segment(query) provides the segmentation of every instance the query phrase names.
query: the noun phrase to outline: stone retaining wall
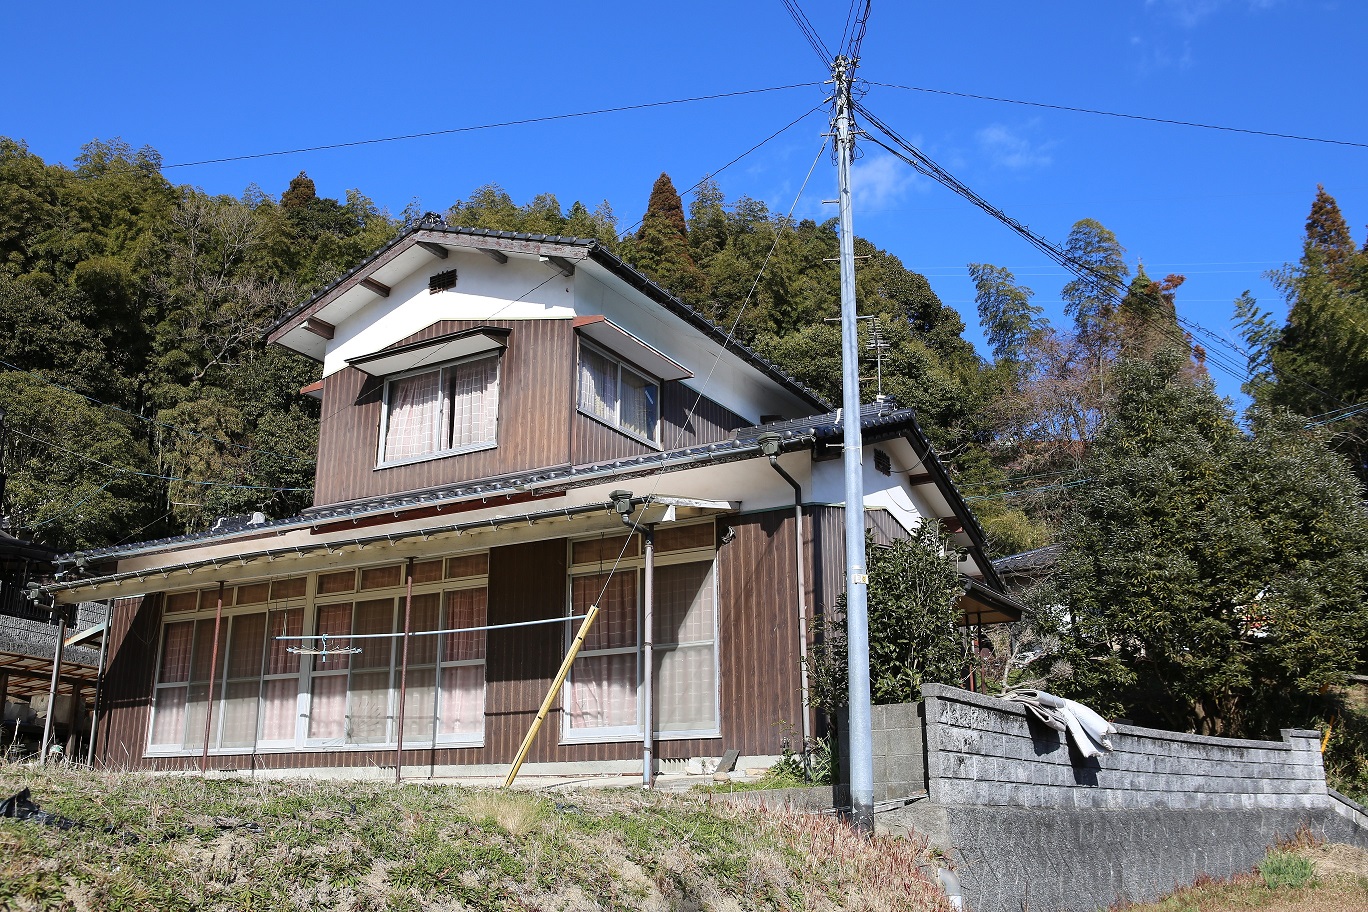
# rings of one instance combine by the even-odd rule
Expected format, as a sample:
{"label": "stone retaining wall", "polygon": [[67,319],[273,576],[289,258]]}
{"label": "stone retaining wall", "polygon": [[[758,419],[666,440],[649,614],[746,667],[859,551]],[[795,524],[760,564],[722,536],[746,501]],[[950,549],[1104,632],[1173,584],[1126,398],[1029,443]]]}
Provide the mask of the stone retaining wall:
{"label": "stone retaining wall", "polygon": [[1113,754],[1085,761],[1062,735],[1035,721],[1020,705],[938,685],[923,686],[927,799],[879,815],[878,822],[889,830],[919,831],[957,860],[968,907],[980,912],[1090,911],[1122,901],[1149,901],[1202,875],[1224,877],[1250,870],[1267,848],[1304,830],[1324,840],[1368,846],[1363,808],[1326,789],[1317,731],[1287,730],[1279,742],[1215,738],[1120,725]]}

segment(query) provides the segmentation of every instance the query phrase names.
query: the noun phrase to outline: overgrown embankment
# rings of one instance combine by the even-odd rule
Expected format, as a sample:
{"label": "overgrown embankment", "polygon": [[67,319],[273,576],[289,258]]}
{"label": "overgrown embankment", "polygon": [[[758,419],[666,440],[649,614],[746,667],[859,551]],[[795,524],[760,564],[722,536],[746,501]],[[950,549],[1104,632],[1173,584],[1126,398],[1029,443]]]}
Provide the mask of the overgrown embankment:
{"label": "overgrown embankment", "polygon": [[419,910],[909,910],[945,912],[948,908],[937,887],[918,869],[927,859],[917,844],[888,837],[862,842],[836,820],[712,804],[706,795],[663,795],[624,789],[542,793],[483,791],[444,785],[306,781],[229,781],[0,766],[0,800],[27,787],[42,809],[83,824],[69,831],[28,820],[0,819],[0,910],[247,910]]}

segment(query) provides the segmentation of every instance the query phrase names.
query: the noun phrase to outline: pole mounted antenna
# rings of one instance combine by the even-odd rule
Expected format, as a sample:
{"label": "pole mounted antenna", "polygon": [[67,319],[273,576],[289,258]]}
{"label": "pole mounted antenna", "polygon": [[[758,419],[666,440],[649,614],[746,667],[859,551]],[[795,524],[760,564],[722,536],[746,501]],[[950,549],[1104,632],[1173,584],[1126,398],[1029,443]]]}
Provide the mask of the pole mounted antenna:
{"label": "pole mounted antenna", "polygon": [[839,193],[840,288],[842,339],[843,415],[843,460],[845,483],[846,619],[848,643],[848,689],[851,823],[859,833],[873,834],[873,776],[867,592],[868,584],[865,549],[862,468],[861,403],[858,362],[859,351],[854,269],[852,203],[849,171],[854,154],[852,82],[857,60],[841,54],[832,63],[833,101],[833,131],[835,135]]}

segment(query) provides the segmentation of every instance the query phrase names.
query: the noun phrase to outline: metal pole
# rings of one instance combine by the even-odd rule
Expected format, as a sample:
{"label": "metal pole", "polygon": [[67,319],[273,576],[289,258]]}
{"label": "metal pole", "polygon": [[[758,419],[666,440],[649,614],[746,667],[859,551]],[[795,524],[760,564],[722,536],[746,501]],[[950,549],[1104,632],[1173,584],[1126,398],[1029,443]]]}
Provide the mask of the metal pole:
{"label": "metal pole", "polygon": [[60,669],[62,663],[65,634],[67,625],[65,614],[61,614],[54,655],[52,672],[49,691],[48,712],[45,720],[40,752],[40,762],[46,764],[48,757],[48,749],[53,726],[53,721]]}
{"label": "metal pole", "polygon": [[201,762],[201,772],[202,776],[207,774],[207,765],[217,670],[220,631],[223,605],[224,584],[221,580],[218,586],[213,646],[211,656],[211,671],[207,695],[206,714]]}
{"label": "metal pole", "polygon": [[106,599],[105,608],[104,630],[101,639],[101,647],[97,669],[96,686],[91,711],[89,742],[87,748],[87,766],[92,765],[97,733],[99,706],[102,690],[102,686],[112,619],[113,599]]}
{"label": "metal pole", "polygon": [[643,716],[643,786],[649,788],[653,785],[653,663],[654,569],[655,550],[654,545],[654,524],[648,524],[643,527],[645,554],[644,574],[643,661],[644,665],[642,694]]}
{"label": "metal pole", "polygon": [[404,626],[401,655],[401,669],[397,731],[396,735],[395,776],[396,785],[401,782],[403,738],[405,720],[406,680],[408,665],[409,634],[411,627],[412,590],[413,586],[413,557],[408,557],[406,564],[406,588]]}
{"label": "metal pole", "polygon": [[850,177],[853,143],[850,115],[854,61],[842,55],[833,62],[836,143],[839,188],[840,278],[841,302],[845,502],[846,588],[846,620],[848,643],[848,684],[851,820],[857,831],[868,834],[873,832],[873,775],[869,652],[862,471],[861,397],[859,388],[858,349]]}

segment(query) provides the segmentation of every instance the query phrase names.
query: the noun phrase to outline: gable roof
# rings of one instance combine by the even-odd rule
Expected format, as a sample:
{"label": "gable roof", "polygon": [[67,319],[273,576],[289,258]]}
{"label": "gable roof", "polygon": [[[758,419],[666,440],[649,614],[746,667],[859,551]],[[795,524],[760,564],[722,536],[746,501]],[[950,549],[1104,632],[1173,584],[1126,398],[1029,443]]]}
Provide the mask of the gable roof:
{"label": "gable roof", "polygon": [[659,305],[802,400],[819,409],[831,409],[831,403],[791,375],[731,336],[689,305],[608,250],[598,240],[448,226],[440,217],[430,214],[414,224],[299,307],[283,316],[267,332],[267,341],[279,344],[321,361],[320,348],[324,338],[305,328],[311,319],[329,324],[341,321],[327,319],[339,300],[357,286],[374,288],[372,274],[416,248],[430,255],[444,256],[446,248],[464,248],[506,258],[509,253],[559,258],[572,268],[575,262],[589,260]]}
{"label": "gable roof", "polygon": [[[564,465],[455,485],[314,508],[288,518],[249,523],[232,523],[215,530],[64,555],[58,558],[59,565],[85,567],[137,556],[239,540],[244,544],[243,554],[272,554],[272,540],[284,532],[342,522],[369,526],[364,520],[386,518],[396,522],[421,517],[440,507],[498,497],[535,503],[539,496],[579,487],[616,482],[651,474],[762,457],[759,437],[766,433],[780,433],[782,451],[839,446],[844,432],[840,410],[824,414],[738,429],[730,439],[690,447],[582,465]],[[914,411],[887,400],[863,406],[861,417],[862,436],[866,445],[898,437],[909,441],[923,465],[936,476],[936,484],[960,522],[978,567],[990,587],[1001,592],[1001,584],[988,557],[986,536],[957,492],[916,420]],[[47,587],[50,592],[90,586],[94,582],[147,575],[148,570],[66,581]],[[432,534],[436,530],[426,528],[409,532],[373,535],[375,540]],[[199,561],[206,565],[222,562],[221,558]],[[298,548],[288,547],[280,550],[298,554]]]}

